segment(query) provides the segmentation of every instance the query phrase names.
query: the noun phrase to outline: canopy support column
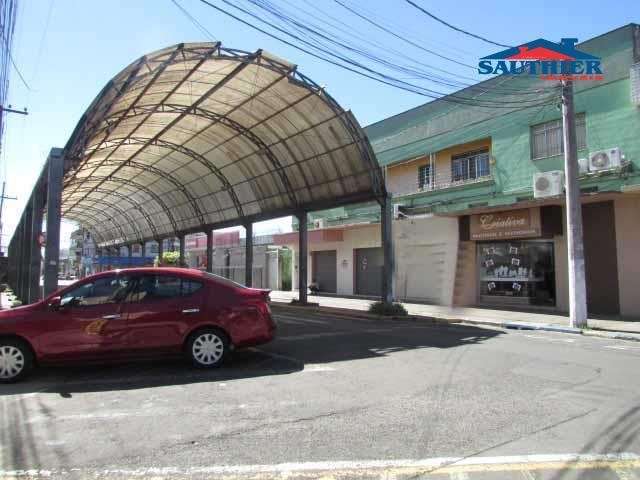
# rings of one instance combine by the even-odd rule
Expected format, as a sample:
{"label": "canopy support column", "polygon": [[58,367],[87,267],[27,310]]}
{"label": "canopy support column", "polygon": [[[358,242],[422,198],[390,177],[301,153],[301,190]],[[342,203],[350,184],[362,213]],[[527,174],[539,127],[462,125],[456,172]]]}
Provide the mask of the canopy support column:
{"label": "canopy support column", "polygon": [[25,304],[29,303],[30,296],[31,274],[31,253],[33,238],[33,204],[30,198],[25,208],[24,223],[24,245],[22,261],[23,263],[24,273],[22,278],[21,295],[22,293],[21,299]]}
{"label": "canopy support column", "polygon": [[299,299],[299,303],[303,305],[307,304],[307,299],[308,281],[307,277],[308,265],[308,238],[307,215],[306,211],[298,214],[297,216],[299,223],[299,248],[298,271]]}
{"label": "canopy support column", "polygon": [[19,299],[23,300],[23,287],[24,265],[24,256],[25,252],[24,237],[24,212],[17,227],[17,235],[18,241],[16,263],[17,272],[15,290],[16,295]]}
{"label": "canopy support column", "polygon": [[[141,257],[145,258],[146,256],[146,242],[144,241],[142,242],[141,243]],[[143,261],[144,263],[144,260]]]}
{"label": "canopy support column", "polygon": [[392,228],[393,216],[393,204],[390,196],[386,196],[381,204],[381,237],[384,259],[382,285],[382,301],[386,304],[392,304],[394,300],[394,254]]}
{"label": "canopy support column", "polygon": [[128,266],[130,267],[132,266],[133,248],[133,244],[129,244],[127,247],[128,253],[128,258],[129,258],[128,262]]}
{"label": "canopy support column", "polygon": [[253,283],[253,278],[253,225],[250,221],[249,223],[245,224],[246,237],[245,242],[245,285],[248,287],[252,287]]}
{"label": "canopy support column", "polygon": [[7,274],[7,278],[9,286],[13,288],[14,282],[13,280],[14,276],[14,264],[12,260],[14,253],[14,238],[12,238],[7,249],[8,261]]}
{"label": "canopy support column", "polygon": [[20,266],[21,244],[21,228],[22,224],[21,218],[17,225],[15,230],[14,237],[16,241],[14,252],[13,262],[14,266],[15,272],[12,288],[16,296],[19,297],[20,279]]}
{"label": "canopy support column", "polygon": [[183,234],[178,237],[179,243],[179,266],[182,267],[186,266],[185,257],[185,235]]}
{"label": "canopy support column", "polygon": [[48,169],[47,194],[47,238],[45,250],[44,283],[44,296],[48,295],[56,290],[58,286],[58,271],[60,236],[61,210],[61,198],[63,183],[64,158],[60,149],[52,149],[47,160]]}
{"label": "canopy support column", "polygon": [[32,233],[30,244],[30,267],[29,290],[29,303],[33,303],[39,300],[42,295],[42,291],[40,287],[41,261],[41,253],[40,236],[42,227],[45,199],[44,185],[39,179],[34,189],[32,196],[32,225],[31,229]]}
{"label": "canopy support column", "polygon": [[206,255],[206,271],[212,274],[213,270],[213,251],[214,233],[211,229],[206,232],[207,236]]}

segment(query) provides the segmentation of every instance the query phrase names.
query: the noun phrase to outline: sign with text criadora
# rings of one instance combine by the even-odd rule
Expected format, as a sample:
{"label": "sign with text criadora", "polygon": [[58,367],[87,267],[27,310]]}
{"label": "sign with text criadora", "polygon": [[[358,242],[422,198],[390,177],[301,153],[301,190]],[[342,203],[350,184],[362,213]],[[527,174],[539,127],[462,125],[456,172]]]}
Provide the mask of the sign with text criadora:
{"label": "sign with text criadora", "polygon": [[470,216],[470,240],[488,240],[539,237],[541,234],[541,228],[540,211],[538,207],[527,209],[521,209],[504,212],[483,213]]}
{"label": "sign with text criadora", "polygon": [[604,75],[600,58],[575,48],[578,38],[563,38],[558,44],[544,39],[539,39],[486,56],[480,59],[478,66],[478,73],[482,75],[493,75],[534,76],[544,80],[562,80],[583,81],[604,80]]}

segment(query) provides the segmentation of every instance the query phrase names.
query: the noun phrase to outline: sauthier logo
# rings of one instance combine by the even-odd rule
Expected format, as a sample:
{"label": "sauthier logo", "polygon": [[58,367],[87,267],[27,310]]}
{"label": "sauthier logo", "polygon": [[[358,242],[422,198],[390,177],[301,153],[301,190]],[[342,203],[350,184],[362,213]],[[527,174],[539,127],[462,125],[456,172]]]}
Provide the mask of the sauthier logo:
{"label": "sauthier logo", "polygon": [[522,45],[504,50],[480,59],[478,66],[479,74],[488,75],[492,74],[507,75],[533,75],[545,80],[571,80],[576,81],[604,79],[600,58],[576,49],[577,38],[563,38],[558,44],[544,39],[538,39]]}

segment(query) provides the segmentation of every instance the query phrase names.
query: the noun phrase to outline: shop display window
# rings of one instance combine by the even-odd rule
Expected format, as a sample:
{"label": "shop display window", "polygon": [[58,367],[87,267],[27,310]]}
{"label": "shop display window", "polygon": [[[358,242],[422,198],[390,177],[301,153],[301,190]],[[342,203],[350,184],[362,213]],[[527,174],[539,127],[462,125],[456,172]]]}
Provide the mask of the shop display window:
{"label": "shop display window", "polygon": [[505,242],[477,243],[479,265],[480,301],[491,303],[511,303],[548,306],[555,306],[555,272],[553,243],[544,241],[510,241]]}

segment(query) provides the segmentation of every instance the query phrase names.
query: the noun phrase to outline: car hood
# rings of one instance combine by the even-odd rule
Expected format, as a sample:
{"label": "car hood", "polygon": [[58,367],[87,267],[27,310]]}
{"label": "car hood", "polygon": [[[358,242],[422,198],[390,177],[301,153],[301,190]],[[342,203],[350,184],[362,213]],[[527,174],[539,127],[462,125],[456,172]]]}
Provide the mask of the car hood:
{"label": "car hood", "polygon": [[4,310],[0,310],[0,321],[11,320],[22,318],[37,310],[40,304],[38,303],[31,304],[13,308]]}

